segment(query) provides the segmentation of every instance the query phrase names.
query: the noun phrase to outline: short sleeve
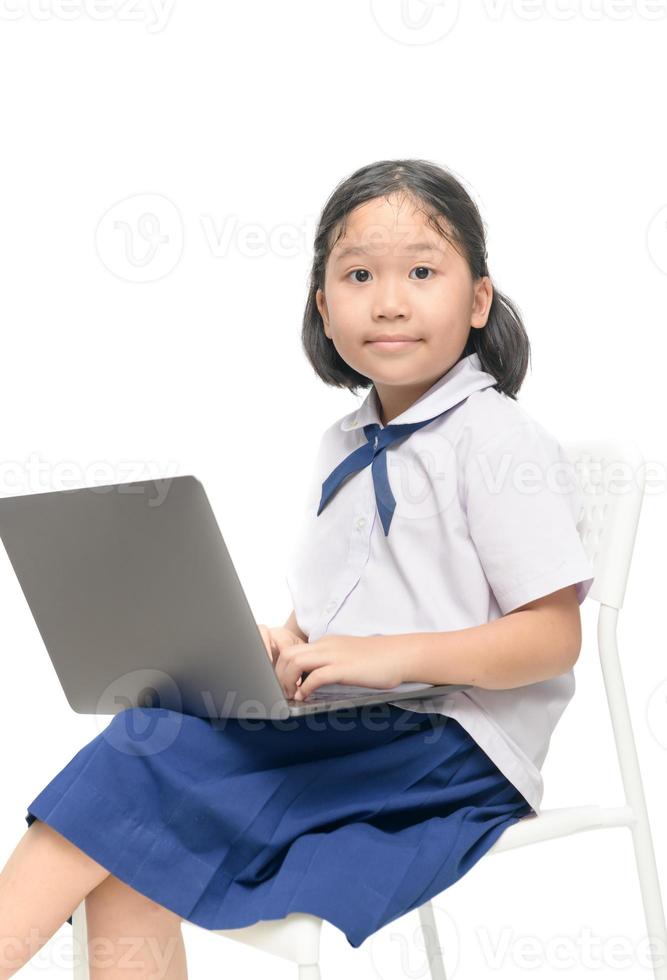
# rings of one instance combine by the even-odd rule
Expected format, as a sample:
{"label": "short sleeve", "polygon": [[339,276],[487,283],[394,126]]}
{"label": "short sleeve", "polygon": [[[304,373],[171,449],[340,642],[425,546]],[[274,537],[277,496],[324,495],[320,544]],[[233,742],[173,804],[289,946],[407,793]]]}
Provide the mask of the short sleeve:
{"label": "short sleeve", "polygon": [[594,570],[583,546],[577,527],[584,501],[574,467],[555,438],[537,422],[521,422],[470,451],[464,466],[463,492],[469,532],[488,581],[503,615],[527,603],[572,584],[576,585],[579,604],[583,602],[593,583]]}

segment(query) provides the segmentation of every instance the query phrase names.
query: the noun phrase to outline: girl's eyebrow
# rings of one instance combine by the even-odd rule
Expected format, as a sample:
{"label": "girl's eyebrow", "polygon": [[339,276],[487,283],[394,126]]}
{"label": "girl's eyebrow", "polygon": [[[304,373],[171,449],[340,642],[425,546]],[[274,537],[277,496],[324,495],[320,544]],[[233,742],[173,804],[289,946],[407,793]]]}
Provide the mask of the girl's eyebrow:
{"label": "girl's eyebrow", "polygon": [[[410,243],[402,246],[405,251],[413,252],[422,251],[432,251],[444,254],[444,250],[437,245],[427,242]],[[374,254],[372,249],[370,250],[362,246],[351,245],[342,249],[337,253],[335,261],[340,261],[350,255],[357,254]]]}

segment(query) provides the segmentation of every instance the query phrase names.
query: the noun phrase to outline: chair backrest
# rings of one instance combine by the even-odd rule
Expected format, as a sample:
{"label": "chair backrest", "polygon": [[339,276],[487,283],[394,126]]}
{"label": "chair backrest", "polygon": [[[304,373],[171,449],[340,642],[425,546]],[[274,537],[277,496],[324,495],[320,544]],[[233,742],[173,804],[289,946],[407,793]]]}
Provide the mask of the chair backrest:
{"label": "chair backrest", "polygon": [[634,546],[645,486],[645,462],[639,447],[632,441],[600,438],[571,441],[561,444],[574,469],[585,500],[577,524],[583,545],[595,571],[595,578],[588,596],[602,604],[618,610],[622,607]]}

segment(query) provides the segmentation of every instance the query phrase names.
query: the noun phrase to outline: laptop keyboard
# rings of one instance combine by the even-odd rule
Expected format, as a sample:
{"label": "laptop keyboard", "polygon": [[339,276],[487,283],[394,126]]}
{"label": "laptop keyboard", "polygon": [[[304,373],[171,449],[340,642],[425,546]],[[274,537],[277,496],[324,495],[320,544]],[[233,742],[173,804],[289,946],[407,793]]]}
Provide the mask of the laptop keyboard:
{"label": "laptop keyboard", "polygon": [[410,690],[421,690],[435,685],[419,682],[403,682],[394,688],[386,689],[381,689],[356,685],[335,684],[323,685],[310,693],[307,697],[307,701],[314,700],[327,700],[343,698],[355,699],[378,693],[391,695]]}

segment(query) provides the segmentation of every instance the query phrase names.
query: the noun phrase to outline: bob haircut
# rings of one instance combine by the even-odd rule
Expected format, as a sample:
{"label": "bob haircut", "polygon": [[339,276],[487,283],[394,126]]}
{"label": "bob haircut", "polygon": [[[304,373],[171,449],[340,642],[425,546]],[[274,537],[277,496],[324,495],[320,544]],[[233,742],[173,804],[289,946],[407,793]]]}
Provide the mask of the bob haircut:
{"label": "bob haircut", "polygon": [[[478,208],[462,185],[451,173],[428,161],[419,159],[382,160],[364,166],[339,183],[326,202],[319,219],[315,237],[309,289],[303,320],[301,339],[307,357],[318,376],[327,384],[352,390],[370,388],[372,380],[350,367],[339,355],[331,339],[326,336],[315,298],[318,287],[324,289],[325,268],[331,251],[346,229],[346,218],[354,209],[371,200],[401,192],[419,207],[424,208],[428,223],[466,258],[474,280],[488,275],[485,231]],[[481,368],[497,379],[496,389],[515,399],[526,373],[530,357],[530,344],[518,308],[493,285],[493,298],[486,325],[482,328],[471,328],[460,360],[475,352],[479,355]],[[444,228],[439,220],[445,218]]]}

